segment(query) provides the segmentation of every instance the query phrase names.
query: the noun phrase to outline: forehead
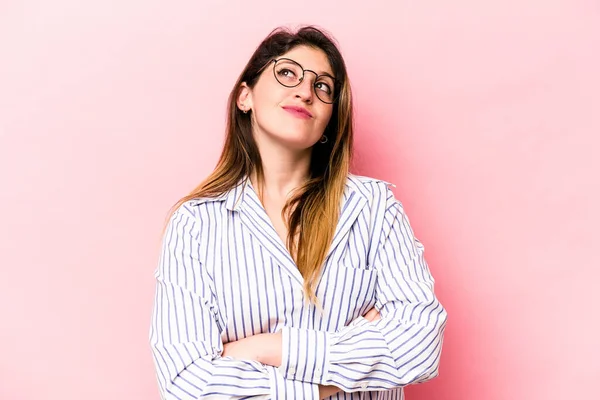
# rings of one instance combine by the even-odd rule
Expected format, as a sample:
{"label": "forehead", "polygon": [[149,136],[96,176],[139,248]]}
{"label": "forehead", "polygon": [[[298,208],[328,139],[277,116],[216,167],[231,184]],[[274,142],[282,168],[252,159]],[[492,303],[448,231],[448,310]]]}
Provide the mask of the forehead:
{"label": "forehead", "polygon": [[333,75],[333,72],[328,59],[324,51],[316,48],[305,46],[298,46],[278,57],[279,58],[289,58],[301,64],[303,68],[315,71],[319,74],[326,73]]}

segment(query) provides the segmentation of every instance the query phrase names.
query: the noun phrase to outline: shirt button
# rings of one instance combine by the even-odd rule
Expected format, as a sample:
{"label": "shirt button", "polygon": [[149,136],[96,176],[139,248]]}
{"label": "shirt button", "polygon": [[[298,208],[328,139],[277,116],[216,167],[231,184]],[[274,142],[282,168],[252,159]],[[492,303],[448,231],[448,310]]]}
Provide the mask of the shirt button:
{"label": "shirt button", "polygon": [[366,389],[368,385],[366,385],[368,384],[363,382],[361,385],[362,388],[365,389]]}
{"label": "shirt button", "polygon": [[296,371],[294,367],[290,367],[288,371],[289,371],[290,374],[295,374]]}

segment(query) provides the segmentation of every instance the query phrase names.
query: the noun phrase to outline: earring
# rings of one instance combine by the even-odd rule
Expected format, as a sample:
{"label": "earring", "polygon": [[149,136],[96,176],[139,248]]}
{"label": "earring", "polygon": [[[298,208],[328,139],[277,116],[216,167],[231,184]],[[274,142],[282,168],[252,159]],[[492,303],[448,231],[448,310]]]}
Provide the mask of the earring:
{"label": "earring", "polygon": [[248,110],[244,109],[243,112],[245,114],[249,113],[248,112]]}
{"label": "earring", "polygon": [[319,141],[322,144],[324,144],[328,142],[328,137],[325,135],[323,135]]}

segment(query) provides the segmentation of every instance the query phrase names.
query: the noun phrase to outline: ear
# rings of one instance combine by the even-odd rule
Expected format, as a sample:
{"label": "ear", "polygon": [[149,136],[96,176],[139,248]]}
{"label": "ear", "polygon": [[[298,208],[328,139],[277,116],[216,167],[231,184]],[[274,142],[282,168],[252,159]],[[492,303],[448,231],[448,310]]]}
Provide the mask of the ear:
{"label": "ear", "polygon": [[252,97],[252,92],[246,83],[247,82],[242,82],[239,92],[237,101],[237,105],[240,110],[245,111],[249,111],[253,108]]}

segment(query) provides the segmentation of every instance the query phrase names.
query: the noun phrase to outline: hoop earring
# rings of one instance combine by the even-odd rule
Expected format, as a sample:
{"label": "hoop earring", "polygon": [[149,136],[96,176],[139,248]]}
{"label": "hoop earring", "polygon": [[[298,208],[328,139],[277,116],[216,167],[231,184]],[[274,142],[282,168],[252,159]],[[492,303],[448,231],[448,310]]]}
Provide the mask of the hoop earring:
{"label": "hoop earring", "polygon": [[328,137],[325,135],[323,135],[319,141],[322,144],[324,144],[328,142]]}

